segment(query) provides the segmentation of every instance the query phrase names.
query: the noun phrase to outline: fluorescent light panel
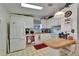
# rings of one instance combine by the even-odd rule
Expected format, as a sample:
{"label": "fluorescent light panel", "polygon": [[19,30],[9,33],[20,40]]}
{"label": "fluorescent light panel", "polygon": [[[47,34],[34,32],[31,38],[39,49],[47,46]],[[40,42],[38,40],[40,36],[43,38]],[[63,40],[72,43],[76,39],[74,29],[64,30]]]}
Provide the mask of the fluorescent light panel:
{"label": "fluorescent light panel", "polygon": [[25,3],[21,3],[21,6],[24,7],[35,9],[40,10],[44,9],[43,8],[43,7],[30,4]]}
{"label": "fluorescent light panel", "polygon": [[58,12],[54,15],[64,15],[64,12],[59,11],[60,12]]}

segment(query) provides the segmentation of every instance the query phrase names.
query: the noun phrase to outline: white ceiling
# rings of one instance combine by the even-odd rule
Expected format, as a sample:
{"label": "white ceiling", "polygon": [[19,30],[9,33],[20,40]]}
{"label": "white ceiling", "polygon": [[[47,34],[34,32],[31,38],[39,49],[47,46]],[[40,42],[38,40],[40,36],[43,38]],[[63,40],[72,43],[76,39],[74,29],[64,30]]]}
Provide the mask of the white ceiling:
{"label": "white ceiling", "polygon": [[37,10],[23,7],[22,8],[20,3],[5,3],[4,5],[10,13],[16,13],[21,14],[32,15],[38,17],[42,17],[51,15],[55,15],[53,14],[55,13],[61,9],[65,6],[65,3],[52,3],[52,6],[48,6],[49,3],[30,3],[34,5],[43,6],[44,7],[43,10]]}

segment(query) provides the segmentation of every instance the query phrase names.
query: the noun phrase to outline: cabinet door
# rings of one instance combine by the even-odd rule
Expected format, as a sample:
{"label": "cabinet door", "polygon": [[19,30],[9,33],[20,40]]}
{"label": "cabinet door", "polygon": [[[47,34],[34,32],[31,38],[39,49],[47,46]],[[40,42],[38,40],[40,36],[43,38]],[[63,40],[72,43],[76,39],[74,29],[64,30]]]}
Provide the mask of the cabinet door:
{"label": "cabinet door", "polygon": [[35,37],[35,41],[37,41],[35,42],[40,41],[40,34],[36,34]]}
{"label": "cabinet door", "polygon": [[40,35],[41,41],[42,41],[46,40],[51,39],[51,35],[49,34],[42,34]]}
{"label": "cabinet door", "polygon": [[33,18],[30,18],[28,22],[28,28],[33,28]]}
{"label": "cabinet door", "polygon": [[42,19],[44,20],[41,20],[42,28],[46,28],[47,27],[46,20]]}
{"label": "cabinet door", "polygon": [[26,24],[26,28],[33,28],[33,18],[31,17],[24,17]]}
{"label": "cabinet door", "polygon": [[41,41],[42,41],[46,39],[45,36],[46,35],[40,34],[40,37]]}
{"label": "cabinet door", "polygon": [[51,26],[52,22],[51,20],[48,20],[47,25],[48,23],[47,27],[49,28],[53,27]]}

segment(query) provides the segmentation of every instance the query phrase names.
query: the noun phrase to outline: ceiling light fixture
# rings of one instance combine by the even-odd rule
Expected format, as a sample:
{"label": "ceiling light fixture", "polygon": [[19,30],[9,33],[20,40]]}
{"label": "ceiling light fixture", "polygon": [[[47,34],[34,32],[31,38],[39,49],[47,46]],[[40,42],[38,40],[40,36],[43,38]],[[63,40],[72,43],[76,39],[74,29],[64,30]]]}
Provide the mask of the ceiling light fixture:
{"label": "ceiling light fixture", "polygon": [[30,4],[25,3],[21,3],[21,6],[24,7],[35,9],[40,10],[44,9],[43,8],[43,7]]}
{"label": "ceiling light fixture", "polygon": [[57,15],[55,16],[64,15],[64,12],[60,12],[62,11],[58,12],[54,15]]}

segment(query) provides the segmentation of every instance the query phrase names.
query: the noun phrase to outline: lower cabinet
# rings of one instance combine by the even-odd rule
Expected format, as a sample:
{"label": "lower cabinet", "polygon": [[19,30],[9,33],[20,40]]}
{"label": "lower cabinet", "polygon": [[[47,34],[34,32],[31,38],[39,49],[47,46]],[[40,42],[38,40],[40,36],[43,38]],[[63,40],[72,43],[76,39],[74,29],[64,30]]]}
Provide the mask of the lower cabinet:
{"label": "lower cabinet", "polygon": [[[73,56],[78,55],[78,52],[77,47],[74,43],[73,45],[70,45],[60,49],[60,52],[62,56],[72,56],[75,55]],[[76,49],[76,50],[75,51],[75,49]]]}
{"label": "lower cabinet", "polygon": [[54,38],[58,38],[58,35],[56,35],[49,33],[46,33],[42,34],[36,34],[35,36],[35,40],[36,42],[39,41],[49,40],[53,38],[54,40]]}
{"label": "lower cabinet", "polygon": [[40,34],[36,34],[35,37],[35,42],[39,41],[40,39],[39,35],[40,37]]}
{"label": "lower cabinet", "polygon": [[42,41],[46,40],[51,39],[51,35],[49,34],[41,34],[40,37],[41,42]]}

